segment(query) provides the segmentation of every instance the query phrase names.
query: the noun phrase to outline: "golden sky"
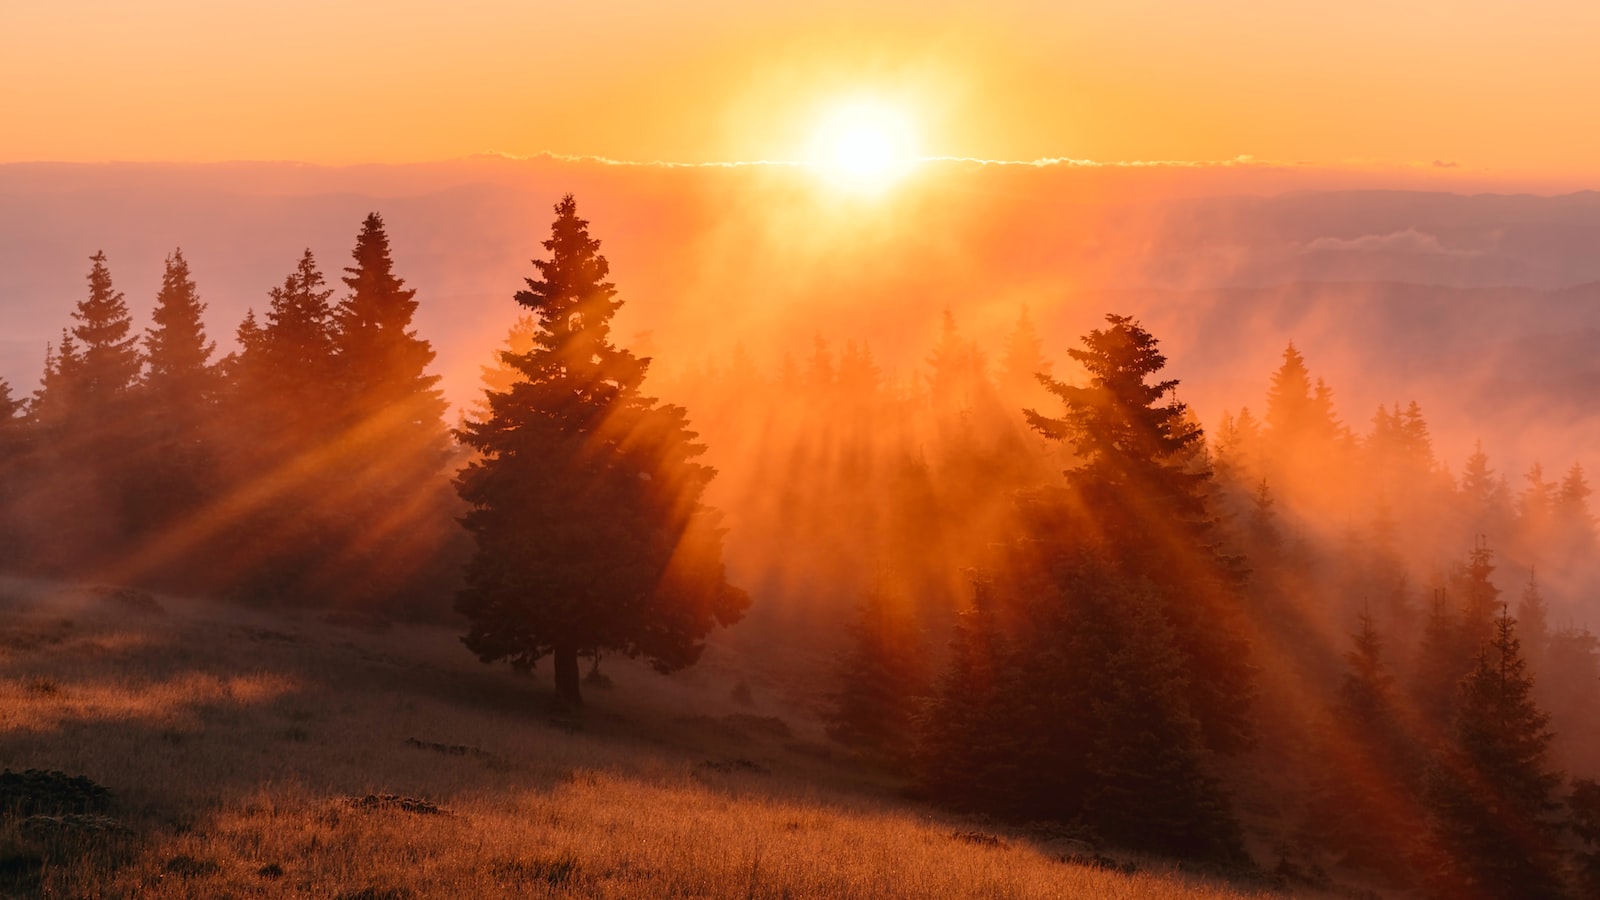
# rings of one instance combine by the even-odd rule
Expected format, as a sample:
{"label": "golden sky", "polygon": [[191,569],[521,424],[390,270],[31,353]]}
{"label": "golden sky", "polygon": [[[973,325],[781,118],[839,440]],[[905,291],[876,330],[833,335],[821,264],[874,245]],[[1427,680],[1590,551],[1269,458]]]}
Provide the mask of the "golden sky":
{"label": "golden sky", "polygon": [[663,2],[639,0],[555,3],[507,0],[218,3],[211,0],[12,0],[0,4],[0,161],[201,161],[278,158],[332,164],[437,160],[484,152],[561,154],[691,162],[796,158],[830,105],[858,95],[897,105],[915,122],[922,153],[999,159],[1220,160],[1245,155],[1269,161],[1401,165],[1453,162],[1480,171],[1600,185],[1600,2],[1378,0],[1033,2],[1002,0],[981,5],[901,0],[861,12],[858,3]]}

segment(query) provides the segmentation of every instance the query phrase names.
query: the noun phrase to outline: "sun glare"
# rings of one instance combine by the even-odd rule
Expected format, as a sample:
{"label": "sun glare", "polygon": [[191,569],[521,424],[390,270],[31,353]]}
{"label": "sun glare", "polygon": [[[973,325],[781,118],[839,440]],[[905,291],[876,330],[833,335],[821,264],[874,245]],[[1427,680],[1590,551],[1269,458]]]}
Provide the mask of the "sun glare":
{"label": "sun glare", "polygon": [[915,162],[913,132],[909,118],[899,109],[877,102],[859,101],[836,108],[824,119],[815,134],[806,161],[832,183],[852,191],[875,192],[887,187],[906,173]]}

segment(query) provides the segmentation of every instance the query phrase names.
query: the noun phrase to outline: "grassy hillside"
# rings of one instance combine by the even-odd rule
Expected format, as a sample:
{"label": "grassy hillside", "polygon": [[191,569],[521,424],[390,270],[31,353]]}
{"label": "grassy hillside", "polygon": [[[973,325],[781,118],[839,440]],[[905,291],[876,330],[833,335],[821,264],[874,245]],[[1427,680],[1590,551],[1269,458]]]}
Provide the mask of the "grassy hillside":
{"label": "grassy hillside", "polygon": [[891,781],[848,764],[825,744],[815,723],[778,717],[728,700],[729,650],[713,648],[701,672],[668,680],[629,665],[605,663],[612,689],[588,685],[590,707],[574,718],[550,711],[543,682],[477,664],[448,629],[203,606],[168,596],[0,579],[0,763],[11,772],[0,786],[0,893],[58,896],[236,897],[286,895],[361,898],[513,896],[702,897],[1241,897],[1256,893],[1143,860],[1092,860],[1086,847],[948,816],[898,799]]}

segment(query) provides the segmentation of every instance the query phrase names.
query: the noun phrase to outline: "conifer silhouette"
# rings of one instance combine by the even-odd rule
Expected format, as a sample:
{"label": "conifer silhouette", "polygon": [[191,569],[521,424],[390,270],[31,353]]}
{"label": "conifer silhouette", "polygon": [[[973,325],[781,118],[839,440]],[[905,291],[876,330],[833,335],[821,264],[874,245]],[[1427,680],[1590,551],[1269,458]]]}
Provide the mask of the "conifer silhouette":
{"label": "conifer silhouette", "polygon": [[640,392],[648,361],[612,344],[611,318],[622,304],[608,279],[609,265],[569,194],[557,206],[551,237],[542,244],[552,256],[533,262],[539,273],[515,299],[539,319],[532,350],[504,358],[522,377],[506,391],[488,393],[489,419],[465,423],[460,439],[481,454],[457,476],[457,489],[471,507],[462,520],[478,546],[455,606],[471,623],[463,642],[486,662],[503,659],[525,669],[547,654],[553,657],[557,697],[566,704],[580,704],[578,657],[604,651],[646,657],[659,671],[672,671],[695,663],[711,628],[739,620],[749,599],[725,580],[717,515],[700,498],[714,471],[696,460],[703,453],[681,407],[661,404]]}

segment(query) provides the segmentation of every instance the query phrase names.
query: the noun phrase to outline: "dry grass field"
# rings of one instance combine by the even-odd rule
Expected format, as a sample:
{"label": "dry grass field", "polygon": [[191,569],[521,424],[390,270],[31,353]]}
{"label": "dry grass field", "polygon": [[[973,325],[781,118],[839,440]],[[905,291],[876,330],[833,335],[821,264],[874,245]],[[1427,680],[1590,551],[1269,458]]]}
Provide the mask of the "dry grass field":
{"label": "dry grass field", "polygon": [[[713,647],[701,671],[664,679],[632,665],[604,663],[614,688],[588,687],[589,707],[573,718],[550,711],[545,683],[477,663],[448,629],[214,606],[135,592],[0,579],[0,764],[12,772],[0,794],[0,894],[72,897],[306,897],[361,898],[560,896],[591,897],[1243,897],[1258,891],[1174,870],[1158,862],[1120,860],[1135,872],[1088,864],[1077,846],[950,816],[899,799],[890,780],[846,763],[829,749],[816,723],[728,699],[728,651]],[[20,777],[28,769],[82,776],[110,792],[44,774]]]}

